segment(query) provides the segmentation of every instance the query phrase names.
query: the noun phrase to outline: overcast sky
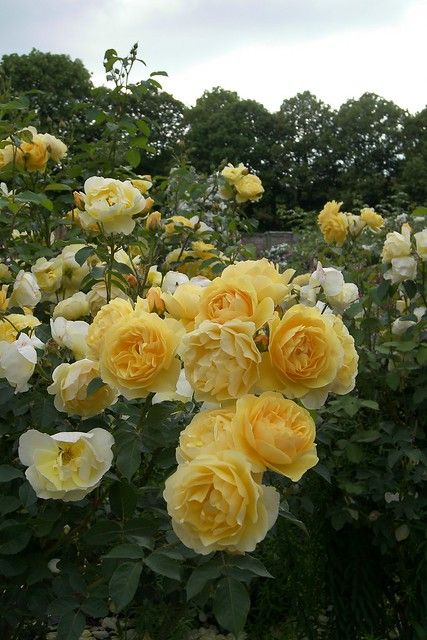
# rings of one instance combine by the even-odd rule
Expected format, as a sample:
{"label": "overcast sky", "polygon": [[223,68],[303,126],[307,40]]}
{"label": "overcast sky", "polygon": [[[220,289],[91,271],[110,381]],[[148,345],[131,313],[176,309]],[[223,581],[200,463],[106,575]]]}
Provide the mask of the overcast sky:
{"label": "overcast sky", "polygon": [[[170,78],[162,80],[163,87],[187,104],[193,104],[204,90],[217,86],[237,91],[241,97],[256,99],[271,110],[277,110],[283,99],[295,95],[298,91],[309,90],[334,107],[367,91],[375,92],[415,113],[427,104],[427,84],[425,38],[427,23],[427,0],[0,0],[0,55],[13,52],[28,53],[32,47],[80,58],[92,73],[95,84],[104,83],[102,60],[105,49],[114,48],[123,56],[137,40],[149,70],[166,70]],[[133,80],[142,79],[144,71],[136,71]]]}

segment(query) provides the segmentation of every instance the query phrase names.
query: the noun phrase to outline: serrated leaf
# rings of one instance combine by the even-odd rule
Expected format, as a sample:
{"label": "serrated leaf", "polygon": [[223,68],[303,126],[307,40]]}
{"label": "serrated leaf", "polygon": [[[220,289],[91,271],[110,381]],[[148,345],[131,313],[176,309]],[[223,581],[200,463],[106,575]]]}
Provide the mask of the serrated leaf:
{"label": "serrated leaf", "polygon": [[136,168],[140,163],[140,154],[137,148],[132,148],[127,151],[126,157],[131,167]]}
{"label": "serrated leaf", "polygon": [[114,572],[109,583],[109,592],[117,611],[120,611],[126,607],[132,600],[137,590],[142,569],[142,565],[139,563],[132,563],[128,562],[120,565]]}
{"label": "serrated leaf", "polygon": [[216,618],[220,625],[237,636],[244,628],[249,610],[250,606],[250,601],[248,593],[245,587],[240,582],[233,578],[227,577],[219,581],[215,594],[213,605],[213,611]]}
{"label": "serrated leaf", "polygon": [[154,572],[178,581],[181,580],[181,569],[179,561],[172,558],[160,552],[156,551],[145,558],[144,562]]}
{"label": "serrated leaf", "polygon": [[241,569],[249,572],[256,576],[268,578],[273,578],[273,577],[260,560],[252,556],[245,554],[245,555],[237,557],[237,559],[233,559],[233,565]]}
{"label": "serrated leaf", "polygon": [[45,191],[71,191],[72,189],[69,185],[62,183],[50,183],[45,187]]}

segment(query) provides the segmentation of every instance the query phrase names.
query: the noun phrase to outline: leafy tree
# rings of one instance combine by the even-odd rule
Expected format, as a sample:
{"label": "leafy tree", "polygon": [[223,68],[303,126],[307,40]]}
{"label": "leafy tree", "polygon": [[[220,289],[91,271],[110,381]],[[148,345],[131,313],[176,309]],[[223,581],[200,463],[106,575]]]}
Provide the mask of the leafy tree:
{"label": "leafy tree", "polygon": [[420,112],[413,116],[408,117],[404,131],[405,141],[405,154],[406,158],[403,166],[401,182],[403,187],[416,204],[427,204],[427,107]]}

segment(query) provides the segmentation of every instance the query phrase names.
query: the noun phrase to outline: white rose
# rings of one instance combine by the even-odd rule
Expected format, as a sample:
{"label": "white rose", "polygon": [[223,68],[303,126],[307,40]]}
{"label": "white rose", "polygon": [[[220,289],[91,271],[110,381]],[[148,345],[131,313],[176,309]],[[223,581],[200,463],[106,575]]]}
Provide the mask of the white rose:
{"label": "white rose", "polygon": [[321,286],[326,296],[334,296],[340,293],[344,284],[344,278],[341,272],[335,268],[329,267],[323,268],[321,263],[318,261],[316,271],[310,276],[309,284],[313,287]]}
{"label": "white rose", "polygon": [[15,387],[15,393],[26,392],[30,387],[28,382],[34,371],[37,360],[37,356],[36,347],[41,348],[45,345],[35,336],[30,337],[23,333],[19,335],[18,339],[11,343],[4,341],[0,341],[0,378],[6,378],[10,385]]}
{"label": "white rose", "polygon": [[173,271],[168,271],[165,275],[162,282],[162,291],[173,294],[178,286],[185,283],[189,282],[188,276],[182,273]]}
{"label": "white rose", "polygon": [[52,293],[58,290],[61,286],[63,270],[63,263],[62,256],[59,256],[54,259],[48,260],[43,257],[38,259],[32,267],[31,270],[36,279],[39,286],[43,292]]}
{"label": "white rose", "polygon": [[410,255],[411,252],[410,225],[404,224],[401,229],[401,234],[395,231],[393,232],[387,233],[381,256],[384,263],[391,262],[393,258],[402,258]]}
{"label": "white rose", "polygon": [[59,316],[58,318],[50,321],[52,339],[60,346],[66,347],[71,350],[77,360],[85,358],[88,352],[88,346],[86,340],[87,333],[89,329],[89,323],[82,321],[71,321]]}
{"label": "white rose", "polygon": [[55,162],[57,162],[66,156],[67,152],[67,147],[62,141],[48,133],[42,134],[42,136],[45,142],[46,146],[51,158]]}
{"label": "white rose", "polygon": [[423,229],[423,230],[414,234],[416,242],[416,251],[423,261],[427,261],[427,229]]}
{"label": "white rose", "polygon": [[95,428],[87,433],[75,432],[63,432],[51,436],[33,429],[26,432],[20,437],[18,454],[22,464],[28,467],[25,473],[28,480],[39,498],[48,499],[61,499],[65,501],[75,501],[80,500],[99,485],[101,478],[110,468],[113,458],[111,448],[114,443],[114,438],[109,432],[100,428]]}
{"label": "white rose", "polygon": [[394,284],[402,282],[408,279],[412,280],[416,278],[417,268],[417,263],[414,257],[410,256],[400,257],[392,258],[391,261],[392,268],[384,273],[384,279],[389,280]]}
{"label": "white rose", "polygon": [[62,317],[68,320],[76,320],[89,314],[89,305],[86,294],[82,292],[78,292],[69,297],[59,302],[55,307],[53,311],[53,318]]}
{"label": "white rose", "polygon": [[328,303],[333,307],[336,312],[342,314],[345,310],[348,307],[359,299],[359,293],[357,285],[353,283],[344,283],[342,288],[339,294],[331,296],[327,296]]}
{"label": "white rose", "polygon": [[17,275],[13,289],[12,297],[12,304],[10,305],[16,304],[21,307],[26,306],[33,308],[41,299],[41,295],[40,288],[35,277],[32,273],[21,270]]}

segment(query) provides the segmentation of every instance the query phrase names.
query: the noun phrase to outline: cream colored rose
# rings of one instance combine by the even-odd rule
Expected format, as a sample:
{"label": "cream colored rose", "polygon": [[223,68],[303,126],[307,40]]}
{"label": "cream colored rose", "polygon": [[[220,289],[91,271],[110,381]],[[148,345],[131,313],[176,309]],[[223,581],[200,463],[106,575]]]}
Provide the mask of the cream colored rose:
{"label": "cream colored rose", "polygon": [[37,356],[36,347],[41,348],[45,345],[35,336],[30,337],[25,334],[20,334],[17,340],[13,342],[0,341],[0,378],[6,378],[10,385],[15,387],[15,393],[25,392],[29,390],[30,386],[28,382],[34,371],[37,360]]}
{"label": "cream colored rose", "polygon": [[414,237],[416,241],[416,250],[418,254],[423,261],[427,261],[427,228],[421,231],[414,234]]}
{"label": "cream colored rose", "polygon": [[381,254],[383,263],[391,262],[393,258],[402,258],[410,255],[411,251],[410,229],[409,225],[402,225],[401,234],[395,231],[393,232],[387,233]]}
{"label": "cream colored rose", "polygon": [[11,282],[13,278],[12,274],[10,270],[5,263],[0,263],[0,282],[3,283],[7,283],[7,284]]}
{"label": "cream colored rose", "polygon": [[83,227],[91,227],[95,223],[100,225],[106,235],[110,235],[114,233],[121,233],[128,235],[133,231],[135,224],[133,217],[144,210],[146,202],[140,191],[132,185],[130,181],[121,181],[110,178],[94,177],[85,180],[84,193],[79,193],[86,209],[80,213],[80,220]]}
{"label": "cream colored rose", "polygon": [[391,258],[391,269],[384,273],[384,279],[389,280],[393,283],[399,283],[409,279],[413,280],[416,279],[417,269],[417,263],[415,257],[408,255],[410,256]]}
{"label": "cream colored rose", "polygon": [[237,319],[220,324],[209,321],[204,321],[193,331],[184,336],[180,350],[184,365],[186,377],[195,391],[196,398],[200,400],[214,400],[221,401],[238,398],[249,392],[258,380],[261,357],[253,338],[255,333],[255,325],[251,322],[245,322]]}
{"label": "cream colored rose", "polygon": [[63,270],[63,265],[62,256],[57,256],[59,257],[47,261],[46,258],[39,258],[31,268],[31,270],[36,279],[41,290],[46,293],[52,293],[58,290],[61,286]]}
{"label": "cream colored rose", "polygon": [[357,361],[357,354],[354,347],[354,341],[348,334],[341,320],[332,314],[322,314],[318,307],[310,308],[301,305],[295,305],[284,313],[282,320],[277,317],[270,323],[268,352],[264,353],[260,376],[261,389],[282,392],[289,398],[302,398],[303,404],[309,408],[318,408],[323,405],[329,392],[346,393],[350,384],[340,386],[338,382],[341,373],[348,383],[348,379],[344,374],[347,359],[352,362]]}
{"label": "cream colored rose", "polygon": [[31,142],[22,142],[16,153],[16,163],[30,172],[39,171],[44,171],[49,158],[49,154],[44,136],[42,134],[38,134],[32,126],[27,128],[32,131],[32,138]]}
{"label": "cream colored rose", "polygon": [[[107,303],[107,289],[104,282],[97,282],[90,290],[87,294],[87,299],[91,315],[95,317],[99,312]],[[129,297],[119,287],[112,284],[111,291],[111,300],[118,298],[129,302]]]}
{"label": "cream colored rose", "polygon": [[88,352],[88,346],[86,341],[86,337],[89,329],[89,323],[82,321],[69,321],[62,317],[58,317],[50,321],[52,338],[59,346],[68,348],[72,351],[76,360],[78,360],[86,357]]}
{"label": "cream colored rose", "polygon": [[208,320],[221,324],[230,320],[237,319],[254,322],[256,329],[260,328],[268,321],[272,319],[274,312],[274,302],[272,298],[266,297],[259,301],[256,290],[249,276],[236,276],[232,281],[226,278],[217,278],[208,286],[203,289],[200,300],[200,309],[196,319],[196,326],[205,320]]}
{"label": "cream colored rose", "polygon": [[360,213],[360,218],[366,225],[369,229],[375,233],[378,233],[385,224],[383,217],[375,212],[374,208],[363,208]]}
{"label": "cream colored rose", "polygon": [[141,176],[136,179],[131,180],[132,185],[136,188],[143,194],[147,193],[152,186],[152,179],[150,175],[143,175],[145,176]]}
{"label": "cream colored rose", "polygon": [[180,341],[183,329],[179,323],[172,319],[161,319],[157,314],[140,311],[116,320],[115,324],[105,333],[104,340],[100,355],[100,369],[102,379],[112,387],[116,387],[123,396],[128,399],[145,397],[150,393],[171,391],[175,390],[181,366],[179,361],[176,357],[176,351]]}
{"label": "cream colored rose", "polygon": [[341,272],[335,268],[329,267],[324,268],[320,262],[318,261],[316,271],[310,276],[309,285],[312,287],[322,287],[323,290],[326,296],[332,296],[339,295],[342,290],[344,283],[344,278]]}
{"label": "cream colored rose", "polygon": [[361,216],[356,215],[349,213],[345,213],[347,220],[348,232],[351,237],[357,237],[366,226],[366,223],[362,220]]}
{"label": "cream colored rose", "polygon": [[338,246],[342,246],[346,239],[348,231],[348,220],[345,214],[340,211],[340,209],[342,202],[331,201],[326,203],[324,207],[318,216],[318,223],[325,240],[329,244],[337,244]]}
{"label": "cream colored rose", "polygon": [[62,317],[68,320],[77,320],[89,314],[89,305],[86,294],[82,292],[78,292],[69,297],[59,302],[55,307],[53,311],[53,318]]}
{"label": "cream colored rose", "polygon": [[82,359],[76,362],[60,364],[52,373],[53,383],[47,388],[48,394],[55,395],[54,404],[58,411],[65,412],[69,415],[78,415],[86,418],[94,416],[100,413],[107,407],[115,403],[118,396],[117,392],[109,386],[105,384],[89,396],[87,394],[89,383],[100,375],[98,363],[88,359]]}
{"label": "cream colored rose", "polygon": [[178,286],[173,293],[162,292],[162,296],[167,312],[174,318],[183,322],[187,330],[192,330],[194,327],[194,320],[200,309],[200,300],[203,289],[189,282]]}
{"label": "cream colored rose", "polygon": [[265,298],[272,298],[275,305],[281,304],[290,293],[291,289],[290,282],[292,277],[295,273],[295,269],[287,269],[284,273],[280,273],[275,265],[265,258],[258,260],[250,260],[238,262],[225,268],[221,275],[221,279],[233,283],[237,277],[245,276],[250,279],[256,291],[259,303]]}
{"label": "cream colored rose", "polygon": [[86,261],[80,266],[75,259],[76,253],[81,249],[88,246],[84,244],[72,244],[63,248],[60,258],[58,255],[58,260],[62,259],[62,281],[61,285],[63,289],[73,292],[78,291],[83,280],[90,270],[88,262]]}
{"label": "cream colored rose", "polygon": [[102,477],[110,468],[113,458],[111,448],[114,443],[114,438],[108,431],[96,427],[87,433],[77,432],[62,432],[51,436],[33,429],[26,432],[20,437],[18,454],[22,464],[28,467],[25,474],[38,497],[44,499],[60,499],[66,502],[80,500],[98,486]]}
{"label": "cream colored rose", "polygon": [[16,338],[18,333],[26,329],[31,330],[42,323],[34,316],[30,314],[26,315],[22,314],[7,314],[0,322],[0,341],[13,342]]}
{"label": "cream colored rose", "polygon": [[306,471],[317,464],[318,458],[316,454],[315,435],[315,424],[309,412],[292,401],[284,399],[282,395],[277,393],[267,392],[259,396],[249,395],[237,400],[235,413],[230,430],[236,450],[243,452],[259,471],[270,469],[287,477],[294,481],[298,481]]}
{"label": "cream colored rose", "polygon": [[226,551],[234,553],[252,552],[276,521],[279,504],[279,495],[275,489],[257,483],[253,478],[251,465],[245,456],[236,451],[220,451],[215,455],[201,455],[189,462],[179,465],[175,473],[166,480],[165,489],[163,494],[175,533],[186,546],[203,555],[216,551]]}
{"label": "cream colored rose", "polygon": [[231,425],[235,412],[234,407],[230,408],[223,408],[198,412],[184,430],[180,433],[179,444],[176,451],[177,462],[181,463],[192,460],[202,454],[214,453],[219,450],[234,449]]}
{"label": "cream colored rose", "polygon": [[98,312],[95,317],[87,332],[86,341],[89,348],[89,355],[95,359],[99,358],[100,352],[105,339],[105,335],[108,330],[116,324],[116,322],[133,313],[133,309],[132,305],[128,300],[124,300],[120,298],[115,298],[108,303],[104,305]]}
{"label": "cream colored rose", "polygon": [[332,295],[327,296],[327,300],[331,307],[338,313],[342,314],[350,305],[359,300],[359,293],[357,285],[353,283],[344,283],[342,289],[338,294],[331,296]]}
{"label": "cream colored rose", "polygon": [[229,162],[225,168],[221,172],[221,174],[229,183],[234,184],[238,181],[245,175],[249,174],[249,170],[241,162],[237,167],[230,163]]}
{"label": "cream colored rose", "polygon": [[64,158],[67,154],[67,147],[62,141],[50,134],[46,133],[42,135],[51,159],[55,162],[58,162]]}
{"label": "cream colored rose", "polygon": [[35,277],[32,273],[21,270],[18,274],[15,281],[11,298],[12,307],[15,304],[21,307],[28,307],[32,308],[36,306],[41,299],[41,295],[40,288]]}
{"label": "cream colored rose", "polygon": [[188,276],[182,273],[174,271],[168,271],[163,278],[161,287],[162,291],[173,294],[179,285],[190,282]]}
{"label": "cream colored rose", "polygon": [[0,288],[0,312],[3,313],[6,311],[9,305],[8,292],[8,285],[1,285]]}
{"label": "cream colored rose", "polygon": [[234,186],[237,192],[236,197],[236,201],[239,203],[243,203],[248,201],[255,202],[261,198],[264,191],[261,180],[258,176],[251,174],[242,176],[238,181],[234,182]]}

